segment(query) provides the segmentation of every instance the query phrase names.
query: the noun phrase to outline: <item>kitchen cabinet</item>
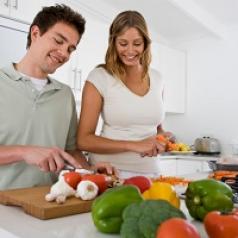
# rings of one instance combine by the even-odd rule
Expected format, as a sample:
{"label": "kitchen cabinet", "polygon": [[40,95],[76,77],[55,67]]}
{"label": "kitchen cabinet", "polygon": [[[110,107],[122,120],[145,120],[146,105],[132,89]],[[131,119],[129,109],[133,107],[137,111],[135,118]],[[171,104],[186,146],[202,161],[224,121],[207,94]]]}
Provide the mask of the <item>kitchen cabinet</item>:
{"label": "kitchen cabinet", "polygon": [[179,160],[178,158],[177,163],[177,175],[180,175],[191,174],[203,172],[203,164],[204,162],[199,161],[183,160]]}
{"label": "kitchen cabinet", "polygon": [[47,6],[52,5],[56,2],[53,0],[30,0],[32,1],[26,0],[0,0],[0,14],[6,17],[9,17],[17,20],[26,22],[31,23],[34,17],[38,11],[40,11],[43,6]]}
{"label": "kitchen cabinet", "polygon": [[186,87],[186,56],[185,52],[167,46],[153,41],[152,46],[152,61],[151,66],[159,71],[163,80],[165,85],[164,92],[164,96],[165,108],[166,112],[177,113],[185,113]]}
{"label": "kitchen cabinet", "polygon": [[75,98],[76,104],[77,113],[79,113],[81,101],[82,85],[83,84],[82,79],[82,72],[81,68],[77,65],[78,52],[78,48],[75,52],[73,52],[71,56],[69,61],[59,68],[57,69],[55,73],[51,75],[54,79],[56,79],[61,82],[67,84],[71,88]]}
{"label": "kitchen cabinet", "polygon": [[194,174],[204,172],[208,172],[212,170],[209,168],[207,160],[209,160],[209,158],[205,160],[203,158],[199,158],[195,156],[188,157],[184,156],[185,157],[172,156],[168,157],[164,156],[159,156],[159,161],[160,171],[162,175],[167,176],[182,176],[188,174]]}
{"label": "kitchen cabinet", "polygon": [[160,160],[159,163],[160,169],[160,173],[165,176],[176,176],[177,174],[177,160],[175,159],[167,159],[169,160],[164,159],[162,160]]}
{"label": "kitchen cabinet", "polygon": [[[92,12],[84,8],[80,8],[77,4],[71,1],[62,0],[56,2],[66,4],[75,10],[79,9],[78,10],[86,20],[86,27],[85,32],[82,37],[76,51],[71,56],[69,61],[64,65],[58,69],[52,76],[58,80],[69,85],[72,89],[76,100],[77,112],[80,113],[82,90],[88,75],[90,71],[98,65],[103,63],[107,48],[108,37],[108,33],[109,25],[107,24]],[[101,127],[101,124],[98,126]]]}

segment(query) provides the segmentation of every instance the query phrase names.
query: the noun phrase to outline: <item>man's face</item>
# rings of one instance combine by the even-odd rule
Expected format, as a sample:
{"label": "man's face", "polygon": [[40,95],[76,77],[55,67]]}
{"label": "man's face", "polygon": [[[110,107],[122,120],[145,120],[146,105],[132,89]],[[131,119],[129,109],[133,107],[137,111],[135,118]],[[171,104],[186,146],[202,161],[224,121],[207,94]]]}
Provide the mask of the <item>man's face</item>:
{"label": "man's face", "polygon": [[58,67],[59,67],[69,60],[71,53],[75,50],[78,43],[80,39],[80,37],[77,31],[73,26],[66,24],[62,22],[58,22],[46,32],[41,36],[40,31],[37,26],[33,26],[31,33],[32,41],[30,49],[34,54],[34,59],[37,65],[45,76],[54,73]]}

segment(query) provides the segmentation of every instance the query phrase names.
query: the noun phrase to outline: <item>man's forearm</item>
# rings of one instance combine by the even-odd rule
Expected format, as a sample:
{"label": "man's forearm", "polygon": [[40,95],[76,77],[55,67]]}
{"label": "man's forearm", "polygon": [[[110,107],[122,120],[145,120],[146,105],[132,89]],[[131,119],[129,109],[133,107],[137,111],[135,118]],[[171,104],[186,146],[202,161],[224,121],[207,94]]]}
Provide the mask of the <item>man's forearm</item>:
{"label": "man's forearm", "polygon": [[0,149],[0,165],[13,163],[18,161],[23,160],[23,156],[22,155],[24,147],[25,146],[2,146],[1,144]]}

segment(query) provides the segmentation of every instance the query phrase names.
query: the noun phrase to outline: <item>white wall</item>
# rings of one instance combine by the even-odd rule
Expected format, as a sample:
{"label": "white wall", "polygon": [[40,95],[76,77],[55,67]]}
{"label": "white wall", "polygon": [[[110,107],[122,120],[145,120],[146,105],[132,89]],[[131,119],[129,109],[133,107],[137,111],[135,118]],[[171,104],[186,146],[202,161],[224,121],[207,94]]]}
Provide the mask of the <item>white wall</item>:
{"label": "white wall", "polygon": [[238,138],[238,59],[238,46],[237,42],[238,38],[238,31],[232,31],[227,39],[220,40],[209,38],[198,40],[186,45],[188,58],[187,65],[187,88],[186,113],[181,115],[175,114],[171,114],[167,115],[165,123],[165,128],[174,132],[180,140],[189,143],[193,143],[196,137],[208,135],[218,138],[222,144],[222,150],[225,155],[231,153],[231,146],[229,145],[234,138]]}

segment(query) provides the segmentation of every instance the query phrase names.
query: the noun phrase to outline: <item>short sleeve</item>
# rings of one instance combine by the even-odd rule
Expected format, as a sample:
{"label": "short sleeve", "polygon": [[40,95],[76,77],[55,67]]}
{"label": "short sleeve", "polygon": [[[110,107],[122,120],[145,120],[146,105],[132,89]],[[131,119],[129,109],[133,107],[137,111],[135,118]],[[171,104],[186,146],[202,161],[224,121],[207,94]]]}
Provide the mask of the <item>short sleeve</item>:
{"label": "short sleeve", "polygon": [[86,81],[87,81],[93,84],[102,96],[104,96],[106,92],[106,88],[107,82],[106,82],[108,75],[108,74],[104,68],[100,67],[92,70],[89,74]]}

